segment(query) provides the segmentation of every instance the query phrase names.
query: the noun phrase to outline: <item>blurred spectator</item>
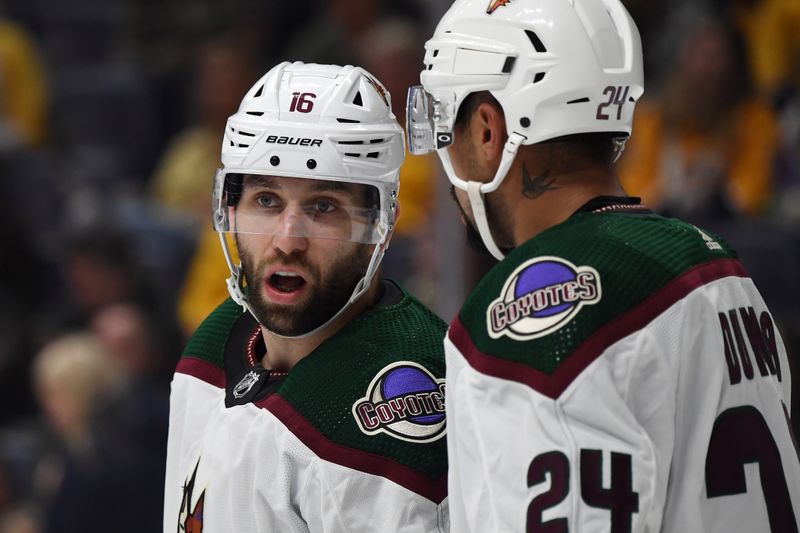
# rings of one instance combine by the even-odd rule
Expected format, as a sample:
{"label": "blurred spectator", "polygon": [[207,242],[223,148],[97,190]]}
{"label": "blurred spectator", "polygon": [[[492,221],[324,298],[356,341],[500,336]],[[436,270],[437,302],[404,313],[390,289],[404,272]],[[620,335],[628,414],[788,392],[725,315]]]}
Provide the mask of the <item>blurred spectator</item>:
{"label": "blurred spectator", "polygon": [[199,55],[192,89],[196,123],[173,139],[163,155],[151,184],[153,198],[162,206],[192,218],[197,224],[210,220],[210,196],[215,170],[221,166],[218,155],[227,118],[236,111],[242,94],[251,86],[255,78],[255,63],[247,49],[231,40],[215,40],[203,46]]}
{"label": "blurred spectator", "polygon": [[633,134],[621,163],[620,171],[623,185],[629,194],[643,197],[645,202],[657,210],[692,220],[718,218],[741,214],[756,215],[763,213],[771,198],[773,183],[773,166],[778,145],[778,134],[776,118],[770,108],[752,95],[742,40],[718,19],[704,17],[693,20],[686,29],[684,40],[678,50],[674,69],[669,73],[661,94],[651,92],[637,109]]}
{"label": "blurred spectator", "polygon": [[90,428],[97,409],[106,404],[115,388],[119,387],[122,375],[120,369],[111,363],[102,346],[93,336],[86,334],[73,334],[55,340],[43,348],[34,360],[33,379],[35,391],[45,417],[54,431],[61,439],[69,451],[77,457],[90,456],[94,451]]}
{"label": "blurred spectator", "polygon": [[166,394],[153,394],[153,389],[141,386],[139,377],[126,372],[131,366],[123,367],[117,363],[123,360],[93,335],[82,333],[57,339],[41,352],[34,365],[34,383],[46,417],[66,448],[62,458],[60,479],[46,509],[46,531],[59,533],[78,532],[82,533],[156,531],[161,525],[161,493],[166,446],[167,409]]}
{"label": "blurred spectator", "polygon": [[125,301],[135,301],[154,314],[157,310],[156,298],[135,253],[131,237],[112,227],[92,226],[80,230],[70,239],[65,252],[64,263],[64,275],[68,300],[63,327],[81,327],[87,325],[93,314],[109,304]]}
{"label": "blurred spectator", "polygon": [[141,308],[131,302],[122,302],[109,305],[96,312],[90,322],[91,330],[108,352],[114,365],[121,369],[130,380],[139,380],[156,385],[161,384],[165,393],[177,362],[182,340],[170,339],[169,333]]}
{"label": "blurred spectator", "polygon": [[0,513],[0,533],[41,533],[42,529],[42,520],[39,515],[38,510],[29,506],[17,506]]}
{"label": "blurred spectator", "polygon": [[796,223],[800,221],[800,3],[796,0],[763,0],[753,5],[747,29],[751,61],[756,85],[762,95],[772,102],[780,117],[781,148],[779,154],[774,212],[777,217]]}
{"label": "blurred spectator", "polygon": [[42,63],[36,45],[21,28],[0,16],[0,153],[20,147],[33,147],[41,145],[46,137],[48,91]]}
{"label": "blurred spectator", "polygon": [[751,49],[752,66],[757,87],[768,97],[779,99],[787,92],[796,92],[800,87],[800,3],[795,0],[763,0],[756,4],[751,14],[751,22],[748,28],[748,37]]}

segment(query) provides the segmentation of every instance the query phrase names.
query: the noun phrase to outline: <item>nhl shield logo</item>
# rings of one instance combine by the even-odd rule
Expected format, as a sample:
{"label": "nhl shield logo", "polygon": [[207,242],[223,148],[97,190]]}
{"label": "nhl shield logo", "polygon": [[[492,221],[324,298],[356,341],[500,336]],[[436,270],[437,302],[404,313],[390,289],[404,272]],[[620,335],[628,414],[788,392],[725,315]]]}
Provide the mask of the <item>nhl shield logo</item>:
{"label": "nhl shield logo", "polygon": [[563,327],[573,319],[583,306],[597,303],[602,299],[600,277],[596,270],[587,266],[577,267],[568,261],[557,257],[540,257],[524,263],[513,272],[506,282],[499,298],[493,301],[487,311],[487,327],[490,337],[497,339],[505,335],[516,340],[529,340],[547,335]]}
{"label": "nhl shield logo", "polygon": [[446,426],[444,398],[445,390],[444,379],[438,379],[424,367],[416,363],[405,361],[385,366],[375,377],[370,384],[365,397],[358,400],[353,406],[352,411],[360,430],[367,435],[374,435],[384,433],[399,439],[411,442],[429,442],[437,440],[445,434]]}
{"label": "nhl shield logo", "polygon": [[233,389],[233,394],[235,398],[240,399],[248,393],[255,384],[259,381],[260,377],[259,373],[255,371],[250,371],[245,375]]}

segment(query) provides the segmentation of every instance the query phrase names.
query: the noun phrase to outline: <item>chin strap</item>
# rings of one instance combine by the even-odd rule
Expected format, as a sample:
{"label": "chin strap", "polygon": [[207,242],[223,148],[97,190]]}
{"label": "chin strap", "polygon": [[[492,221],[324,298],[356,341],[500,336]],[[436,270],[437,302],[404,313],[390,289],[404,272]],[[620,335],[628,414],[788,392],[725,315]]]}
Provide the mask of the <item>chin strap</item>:
{"label": "chin strap", "polygon": [[463,180],[456,173],[446,147],[437,151],[446,173],[452,184],[456,187],[467,191],[477,229],[488,251],[499,261],[503,260],[505,256],[496,245],[489,226],[483,195],[494,191],[501,185],[513,163],[519,148],[527,138],[517,133],[512,133],[506,142],[498,169],[492,181],[485,183]]}
{"label": "chin strap", "polygon": [[505,256],[496,244],[490,230],[486,213],[483,197],[481,190],[482,183],[471,181],[467,183],[467,190],[470,203],[477,228],[482,239],[489,252],[499,261],[503,260]]}

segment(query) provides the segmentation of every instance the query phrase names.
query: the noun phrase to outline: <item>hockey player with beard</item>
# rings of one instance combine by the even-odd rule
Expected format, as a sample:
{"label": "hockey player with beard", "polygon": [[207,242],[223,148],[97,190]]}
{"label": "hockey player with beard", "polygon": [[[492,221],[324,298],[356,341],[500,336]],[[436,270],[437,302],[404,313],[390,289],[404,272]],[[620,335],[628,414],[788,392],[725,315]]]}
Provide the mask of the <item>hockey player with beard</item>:
{"label": "hockey player with beard", "polygon": [[641,44],[636,26],[619,0],[455,0],[428,42],[420,86],[410,89],[407,124],[412,153],[437,150],[469,229],[500,262],[479,283],[451,325],[446,340],[449,477],[448,492],[452,529],[459,532],[653,532],[798,532],[800,501],[800,464],[789,421],[791,381],[787,354],[770,311],[733,251],[725,242],[685,222],[660,218],[620,188],[612,166],[631,130],[634,106],[643,93]]}
{"label": "hockey player with beard", "polygon": [[[361,68],[283,63],[272,69],[253,86],[227,124],[222,149],[223,168],[216,175],[213,199],[214,223],[232,274],[227,284],[232,297],[209,316],[188,343],[173,379],[166,481],[164,532],[442,532],[448,530],[444,396],[443,322],[396,284],[379,278],[379,268],[396,220],[399,169],[405,157],[404,139],[383,86]],[[242,263],[234,262],[234,247]]]}

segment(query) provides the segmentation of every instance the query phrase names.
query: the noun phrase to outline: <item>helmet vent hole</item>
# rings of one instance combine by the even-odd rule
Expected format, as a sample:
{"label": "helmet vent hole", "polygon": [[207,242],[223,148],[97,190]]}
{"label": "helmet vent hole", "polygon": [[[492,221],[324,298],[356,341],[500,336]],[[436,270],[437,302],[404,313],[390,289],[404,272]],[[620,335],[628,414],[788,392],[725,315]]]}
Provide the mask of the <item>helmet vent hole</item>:
{"label": "helmet vent hole", "polygon": [[250,137],[254,137],[257,136],[253,133],[242,131],[240,129],[239,134],[240,134],[244,136]]}
{"label": "helmet vent hole", "polygon": [[568,106],[570,104],[587,103],[591,101],[590,100],[588,97],[584,97],[579,99],[573,100],[567,102]]}
{"label": "helmet vent hole", "polygon": [[343,145],[363,145],[365,141],[359,140],[341,140],[343,141],[338,141],[338,144]]}
{"label": "helmet vent hole", "polygon": [[384,139],[371,139],[370,142],[370,144],[378,144],[384,142]]}
{"label": "helmet vent hole", "polygon": [[361,154],[357,153],[345,153],[344,155],[348,157],[359,158],[361,157]]}
{"label": "helmet vent hole", "polygon": [[337,122],[342,123],[361,123],[359,122],[361,121],[357,120],[342,118],[337,118]]}
{"label": "helmet vent hole", "polygon": [[371,152],[366,155],[367,158],[378,159],[380,154],[379,152]]}
{"label": "helmet vent hole", "polygon": [[516,61],[516,57],[510,56],[506,58],[504,65],[502,69],[502,73],[509,73],[511,72]]}
{"label": "helmet vent hole", "polygon": [[238,147],[241,148],[248,148],[251,146],[248,144],[238,144]]}
{"label": "helmet vent hole", "polygon": [[545,73],[541,72],[540,73],[536,73],[534,77],[533,84],[536,84],[542,81],[545,77]]}
{"label": "helmet vent hole", "polygon": [[525,30],[526,34],[533,45],[535,50],[540,53],[543,53],[547,51],[546,48],[540,39],[537,34],[530,30]]}
{"label": "helmet vent hole", "polygon": [[360,92],[361,91],[357,92],[353,101],[353,104],[357,106],[363,107],[363,102],[362,97]]}
{"label": "helmet vent hole", "polygon": [[264,115],[264,112],[252,111],[247,111],[246,114],[254,116],[259,116],[259,117]]}
{"label": "helmet vent hole", "polygon": [[264,85],[260,86],[258,90],[255,94],[254,97],[261,97],[263,93],[263,91]]}
{"label": "helmet vent hole", "polygon": [[434,58],[438,56],[439,52],[439,50],[438,49],[433,51],[433,56]]}
{"label": "helmet vent hole", "polygon": [[432,70],[433,66],[433,64],[431,64],[427,66],[427,70]]}

